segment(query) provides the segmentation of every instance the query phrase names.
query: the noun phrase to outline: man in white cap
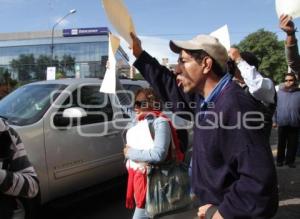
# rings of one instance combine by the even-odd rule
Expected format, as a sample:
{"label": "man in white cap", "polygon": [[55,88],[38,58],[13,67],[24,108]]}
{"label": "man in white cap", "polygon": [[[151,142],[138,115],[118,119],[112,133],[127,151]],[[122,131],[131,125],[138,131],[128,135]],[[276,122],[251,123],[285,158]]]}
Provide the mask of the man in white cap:
{"label": "man in white cap", "polygon": [[[200,35],[188,41],[170,41],[170,47],[172,51],[179,54],[178,64],[174,73],[158,63],[155,59],[142,49],[140,40],[132,33],[133,45],[133,54],[137,58],[134,65],[157,92],[163,101],[172,101],[172,110],[192,113],[195,119],[192,164],[192,184],[193,190],[200,201],[198,213],[199,218],[211,218],[215,219],[224,218],[271,218],[276,212],[278,205],[277,179],[271,150],[263,133],[263,119],[262,113],[258,111],[257,102],[243,91],[236,83],[232,82],[231,77],[227,72],[227,65],[228,57],[226,49],[222,46],[216,38],[205,35]],[[191,107],[190,102],[196,102],[196,107]]]}

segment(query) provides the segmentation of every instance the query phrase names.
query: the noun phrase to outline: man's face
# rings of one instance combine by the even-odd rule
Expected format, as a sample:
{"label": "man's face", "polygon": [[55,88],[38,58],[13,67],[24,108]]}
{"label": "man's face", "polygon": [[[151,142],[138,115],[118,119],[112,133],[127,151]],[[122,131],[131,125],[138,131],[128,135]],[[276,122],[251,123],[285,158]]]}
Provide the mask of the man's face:
{"label": "man's face", "polygon": [[294,77],[290,76],[286,76],[285,78],[285,82],[284,83],[286,88],[292,88],[290,87],[294,86],[295,82]]}
{"label": "man's face", "polygon": [[179,56],[178,63],[175,69],[176,78],[178,86],[183,88],[183,91],[186,93],[202,92],[203,87],[203,83],[205,76],[203,73],[203,69],[204,69],[202,61],[198,62],[189,54],[186,51],[182,50]]}

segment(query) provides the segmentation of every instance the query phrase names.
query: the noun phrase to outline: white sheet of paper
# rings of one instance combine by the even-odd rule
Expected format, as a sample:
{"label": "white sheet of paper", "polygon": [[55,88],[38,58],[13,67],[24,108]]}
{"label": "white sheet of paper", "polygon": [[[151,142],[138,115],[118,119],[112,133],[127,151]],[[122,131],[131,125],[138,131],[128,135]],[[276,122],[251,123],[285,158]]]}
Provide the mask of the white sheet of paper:
{"label": "white sheet of paper", "polygon": [[[129,129],[126,134],[126,142],[130,147],[141,150],[148,150],[154,147],[154,141],[152,138],[147,120],[143,120],[141,121],[140,121],[134,126]],[[145,166],[145,165],[131,160],[130,161],[130,167],[134,169]]]}
{"label": "white sheet of paper", "polygon": [[276,0],[276,11],[279,18],[281,16],[279,15],[286,14],[292,16],[293,18],[294,19],[298,17],[300,17],[300,0]]}
{"label": "white sheet of paper", "polygon": [[108,64],[102,84],[100,90],[100,92],[107,93],[113,93],[113,95],[116,91],[116,60],[115,55],[118,48],[120,44],[120,39],[115,36],[111,34],[109,34],[109,39]]}
{"label": "white sheet of paper", "polygon": [[223,26],[215,31],[214,31],[209,35],[216,37],[220,42],[227,50],[228,52],[231,46],[230,41],[230,39],[229,32],[227,24]]}
{"label": "white sheet of paper", "polygon": [[102,0],[103,6],[105,10],[107,16],[110,21],[119,34],[120,34],[129,45],[132,45],[132,41],[130,36],[130,32],[136,33],[135,32],[135,30],[133,22],[131,17],[129,13],[122,0]]}
{"label": "white sheet of paper", "polygon": [[145,150],[150,149],[154,146],[154,142],[152,138],[147,120],[141,120],[134,126],[129,129],[126,134],[126,143],[131,147],[137,149],[141,149]]}
{"label": "white sheet of paper", "polygon": [[46,79],[49,80],[55,80],[56,78],[56,67],[47,67],[47,74]]}

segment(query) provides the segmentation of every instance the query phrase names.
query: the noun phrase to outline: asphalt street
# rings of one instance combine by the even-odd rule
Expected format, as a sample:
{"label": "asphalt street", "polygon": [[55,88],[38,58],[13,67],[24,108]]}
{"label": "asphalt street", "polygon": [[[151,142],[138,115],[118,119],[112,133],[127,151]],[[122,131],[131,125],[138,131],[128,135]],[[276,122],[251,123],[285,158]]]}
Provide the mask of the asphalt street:
{"label": "asphalt street", "polygon": [[300,170],[300,158],[297,158],[296,165],[298,166],[295,168],[289,168],[286,166],[277,168],[279,187],[279,196],[280,200],[279,205],[279,209],[274,219],[281,219],[285,218],[290,219],[299,219],[300,217]]}

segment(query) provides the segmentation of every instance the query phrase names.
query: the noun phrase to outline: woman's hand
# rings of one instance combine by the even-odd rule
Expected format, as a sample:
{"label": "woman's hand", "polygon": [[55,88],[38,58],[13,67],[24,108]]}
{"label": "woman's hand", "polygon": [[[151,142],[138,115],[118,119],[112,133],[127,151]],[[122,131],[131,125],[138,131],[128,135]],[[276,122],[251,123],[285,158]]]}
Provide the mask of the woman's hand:
{"label": "woman's hand", "polygon": [[130,147],[130,146],[126,144],[123,150],[124,156],[127,157],[127,152]]}

